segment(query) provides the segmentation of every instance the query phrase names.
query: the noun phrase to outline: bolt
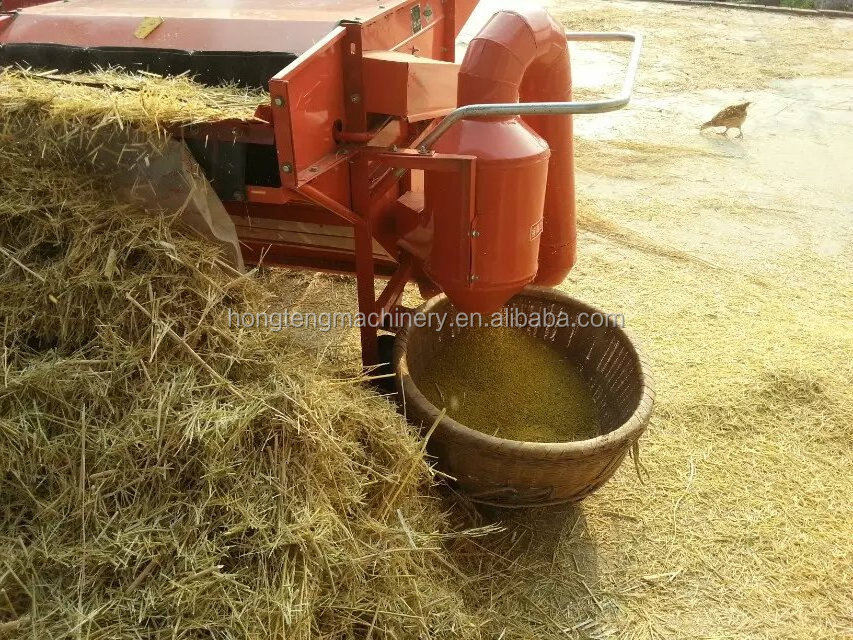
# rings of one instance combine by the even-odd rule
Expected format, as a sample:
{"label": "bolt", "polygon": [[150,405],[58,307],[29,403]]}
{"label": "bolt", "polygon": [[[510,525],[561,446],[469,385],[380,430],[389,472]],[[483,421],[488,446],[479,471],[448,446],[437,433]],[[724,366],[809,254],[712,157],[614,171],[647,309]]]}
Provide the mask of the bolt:
{"label": "bolt", "polygon": [[239,132],[237,128],[234,128],[231,130],[232,136],[237,137],[239,134]]}
{"label": "bolt", "polygon": [[282,172],[287,173],[292,173],[293,169],[292,165],[289,163],[283,163],[281,167]]}
{"label": "bolt", "polygon": [[394,144],[392,144],[390,148],[390,151],[393,152],[397,152],[399,149],[398,145]]}
{"label": "bolt", "polygon": [[469,277],[469,281],[472,282],[474,282],[478,280],[479,278],[479,276],[472,274]]}
{"label": "bolt", "polygon": [[352,103],[358,103],[361,101],[361,97],[359,93],[355,93],[351,94],[350,99]]}
{"label": "bolt", "polygon": [[309,170],[310,172],[314,173],[318,172],[318,168],[316,167],[310,167]]}
{"label": "bolt", "polygon": [[276,96],[274,99],[274,105],[278,107],[282,107],[284,104],[284,100],[281,96]]}
{"label": "bolt", "polygon": [[480,232],[477,230],[472,230],[469,235],[474,238],[480,237]]}

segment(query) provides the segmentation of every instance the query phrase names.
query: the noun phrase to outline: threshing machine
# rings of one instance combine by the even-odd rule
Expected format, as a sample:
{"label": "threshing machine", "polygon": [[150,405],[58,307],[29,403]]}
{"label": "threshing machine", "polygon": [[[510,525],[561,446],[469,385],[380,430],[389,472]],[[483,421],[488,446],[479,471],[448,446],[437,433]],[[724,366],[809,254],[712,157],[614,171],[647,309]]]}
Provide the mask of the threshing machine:
{"label": "threshing machine", "polygon": [[[576,239],[571,115],[613,111],[628,104],[639,57],[640,37],[629,33],[567,33],[541,8],[497,11],[470,43],[461,64],[454,63],[456,39],[477,0],[69,0],[34,5],[30,0],[5,0],[6,13],[0,13],[0,64],[20,64],[65,72],[112,66],[170,75],[190,73],[203,83],[233,82],[269,90],[269,103],[259,104],[253,121],[226,121],[174,130],[197,159],[233,223],[245,261],[357,275],[358,309],[365,315],[397,311],[405,284],[416,281],[425,295],[444,291],[459,310],[490,313],[530,283],[548,286],[560,284],[574,264]],[[568,41],[616,40],[634,42],[620,96],[593,102],[572,102]],[[364,363],[378,363],[378,327],[360,328]],[[375,278],[388,279],[381,295],[375,295]]]}

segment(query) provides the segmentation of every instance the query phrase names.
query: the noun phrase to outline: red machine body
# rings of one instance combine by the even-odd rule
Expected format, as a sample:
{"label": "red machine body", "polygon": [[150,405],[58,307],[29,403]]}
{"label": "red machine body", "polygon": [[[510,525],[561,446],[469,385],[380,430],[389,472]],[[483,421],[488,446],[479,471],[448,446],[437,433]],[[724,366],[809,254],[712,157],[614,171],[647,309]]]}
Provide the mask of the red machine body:
{"label": "red machine body", "polygon": [[[286,1],[282,0],[150,0],[65,0],[0,15],[0,64],[15,63],[66,71],[113,64],[160,73],[191,72],[204,82],[230,81],[268,88],[270,103],[259,105],[253,122],[222,122],[176,129],[172,134],[186,141],[231,216],[245,261],[357,274],[359,310],[366,314],[397,309],[406,282],[416,281],[427,291],[444,290],[461,310],[492,312],[530,282],[551,285],[561,282],[576,260],[571,115],[511,116],[459,120],[429,150],[420,147],[446,116],[459,105],[571,100],[571,76],[565,32],[541,9],[497,13],[471,42],[461,67],[453,62],[456,37],[477,0],[388,0],[382,6],[371,0]],[[362,328],[363,358],[368,365],[378,362],[376,326]],[[141,38],[134,32],[146,16],[162,17],[162,24]],[[373,283],[376,276],[390,278],[378,299]]]}
{"label": "red machine body", "polygon": [[[574,186],[571,116],[513,116],[499,118],[459,120],[434,147],[440,153],[470,155],[477,158],[475,197],[470,218],[456,209],[447,195],[455,190],[454,178],[443,174],[428,174],[425,185],[427,218],[434,226],[433,242],[426,264],[426,273],[445,291],[457,307],[468,312],[492,312],[530,282],[554,286],[563,280],[575,262],[576,247]],[[568,44],[563,31],[545,11],[505,12],[496,13],[469,45],[459,73],[458,105],[524,102],[567,102],[572,99]]]}
{"label": "red machine body", "polygon": [[45,3],[46,0],[0,0],[0,11],[6,11],[10,12],[27,7]]}
{"label": "red machine body", "polygon": [[444,173],[427,172],[425,179],[425,217],[433,232],[425,267],[426,274],[451,298],[457,308],[466,312],[489,313],[499,308],[512,296],[533,280],[537,273],[545,191],[548,175],[548,160],[551,154],[547,144],[519,118],[493,121],[465,120],[459,122],[435,145],[436,152],[477,157],[474,179],[473,202],[467,208],[453,196],[460,188],[458,176]]}

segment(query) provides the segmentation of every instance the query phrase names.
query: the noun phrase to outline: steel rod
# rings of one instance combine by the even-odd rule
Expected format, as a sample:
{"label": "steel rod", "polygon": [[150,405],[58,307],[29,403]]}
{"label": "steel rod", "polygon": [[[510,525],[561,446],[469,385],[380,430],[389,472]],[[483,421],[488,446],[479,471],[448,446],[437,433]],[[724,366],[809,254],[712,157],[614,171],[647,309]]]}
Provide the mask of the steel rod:
{"label": "steel rod", "polygon": [[629,103],[636,78],[643,38],[640,34],[624,32],[565,32],[568,41],[619,41],[634,42],[628,62],[621,92],[617,97],[611,99],[582,102],[547,102],[525,103],[474,104],[457,108],[446,116],[441,122],[423,141],[419,148],[423,152],[428,151],[437,140],[458,121],[467,118],[525,115],[555,115],[604,113],[621,109]]}

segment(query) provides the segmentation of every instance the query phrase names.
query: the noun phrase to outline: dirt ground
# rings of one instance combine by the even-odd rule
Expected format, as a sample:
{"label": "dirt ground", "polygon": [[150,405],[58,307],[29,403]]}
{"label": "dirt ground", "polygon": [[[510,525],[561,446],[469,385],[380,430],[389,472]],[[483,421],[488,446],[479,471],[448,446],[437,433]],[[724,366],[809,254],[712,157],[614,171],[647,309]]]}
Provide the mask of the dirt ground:
{"label": "dirt ground", "polygon": [[[510,515],[510,550],[493,558],[493,572],[470,588],[487,615],[506,622],[503,637],[654,638],[853,638],[853,448],[853,106],[853,21],[630,1],[573,0],[550,5],[569,30],[637,30],[647,37],[634,100],[626,111],[576,118],[577,184],[580,232],[578,264],[561,289],[611,312],[624,313],[629,327],[653,360],[658,397],[655,416],[642,444],[642,482],[632,464],[625,464],[610,484],[575,508]],[[623,73],[626,45],[573,46],[577,98],[614,94]],[[347,307],[353,303],[351,282],[321,276],[305,278],[305,304]],[[699,125],[724,106],[752,101],[742,140],[699,131]],[[354,355],[354,336],[329,336],[330,347]],[[501,3],[488,2],[474,20],[481,20]],[[507,521],[507,514],[486,514],[486,519]],[[472,22],[461,40],[477,30]]]}

